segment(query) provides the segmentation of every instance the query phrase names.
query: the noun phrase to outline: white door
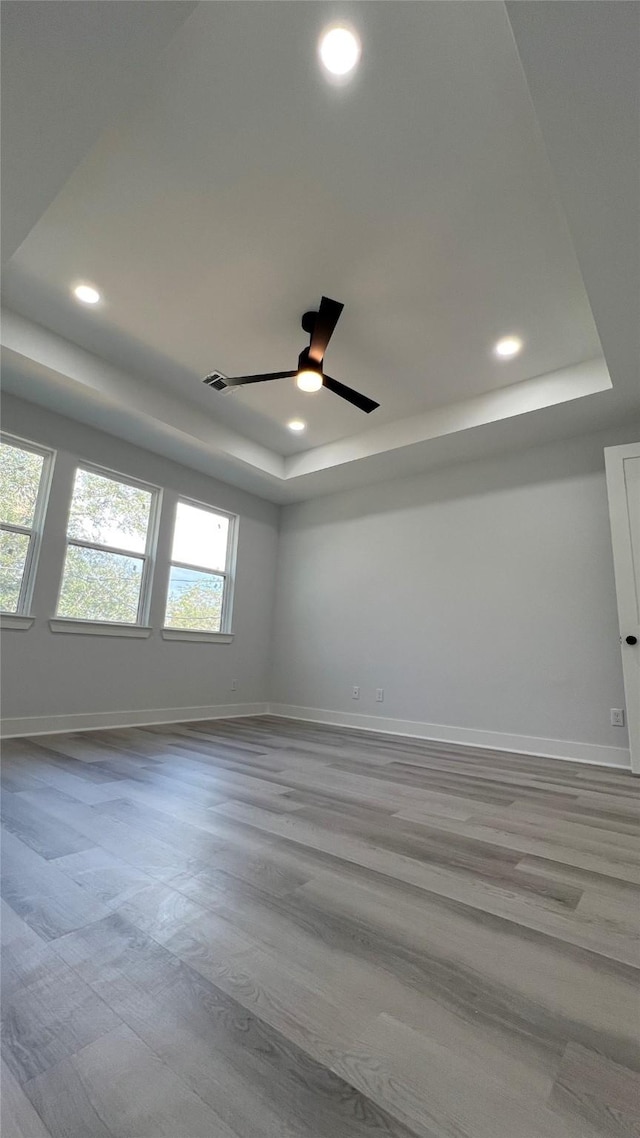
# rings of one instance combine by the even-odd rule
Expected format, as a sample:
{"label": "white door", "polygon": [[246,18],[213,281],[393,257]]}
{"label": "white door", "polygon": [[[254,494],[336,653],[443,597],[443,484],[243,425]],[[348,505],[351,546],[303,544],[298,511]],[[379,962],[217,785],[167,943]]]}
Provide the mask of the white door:
{"label": "white door", "polygon": [[618,607],[628,729],[629,733],[632,770],[640,775],[640,443],[604,449]]}

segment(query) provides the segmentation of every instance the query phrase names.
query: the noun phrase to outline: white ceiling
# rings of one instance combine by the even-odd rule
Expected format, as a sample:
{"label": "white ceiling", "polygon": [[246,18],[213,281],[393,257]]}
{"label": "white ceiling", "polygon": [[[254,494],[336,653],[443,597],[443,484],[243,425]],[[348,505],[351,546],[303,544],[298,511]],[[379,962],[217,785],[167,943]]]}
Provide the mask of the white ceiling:
{"label": "white ceiling", "polygon": [[[23,319],[5,321],[8,388],[238,481],[279,500],[349,485],[375,459],[387,475],[428,463],[436,439],[467,438],[494,423],[504,424],[529,416],[542,429],[582,429],[585,403],[594,421],[624,415],[640,398],[626,359],[615,374],[606,346],[604,363],[595,293],[584,284],[599,265],[581,262],[570,206],[590,175],[583,162],[571,189],[571,150],[596,128],[612,147],[602,76],[619,70],[623,31],[626,67],[634,32],[617,26],[619,3],[604,30],[598,26],[600,2],[544,5],[562,15],[552,44],[527,0],[508,12],[502,3],[359,3],[352,5],[276,3],[120,4],[79,1],[49,5],[61,43],[63,22],[76,31],[85,9],[145,9],[155,39],[126,106],[97,122],[85,87],[71,75],[76,119],[88,103],[82,137],[94,142],[76,169],[71,154],[62,187],[4,267],[3,302]],[[369,418],[325,391],[305,396],[289,380],[220,396],[202,386],[201,376],[215,367],[228,375],[293,367],[305,340],[298,320],[325,293],[346,303],[326,359],[330,374],[381,401]],[[325,83],[314,58],[318,33],[335,13],[351,17],[363,40],[363,63],[353,82],[340,88]],[[27,51],[39,59],[53,30],[12,12]],[[526,348],[517,360],[501,364],[490,354],[493,341],[510,331],[522,335]],[[106,300],[96,311],[76,305],[68,290],[78,278],[97,283]],[[581,84],[598,95],[598,121],[576,121],[555,112],[586,102]],[[113,34],[105,43],[102,71],[111,84],[120,77],[122,48]],[[580,54],[598,37],[602,72],[585,76]],[[310,424],[303,438],[291,436],[283,424],[295,413]],[[20,86],[10,77],[4,93],[10,122]],[[584,210],[594,219],[597,201],[581,205],[581,245],[590,238]],[[622,225],[635,205],[621,199]],[[171,16],[154,25],[162,9],[182,9]],[[539,82],[556,49],[557,67]],[[573,69],[566,66],[566,44],[576,54]],[[47,123],[66,134],[49,109]]]}
{"label": "white ceiling", "polygon": [[74,0],[3,0],[1,11],[2,33],[2,88],[5,99],[2,112],[2,257],[6,260],[22,242],[101,131],[116,118],[143,87],[149,68],[196,5],[185,0],[169,0],[157,5],[135,0],[112,0],[108,3],[78,3]]}

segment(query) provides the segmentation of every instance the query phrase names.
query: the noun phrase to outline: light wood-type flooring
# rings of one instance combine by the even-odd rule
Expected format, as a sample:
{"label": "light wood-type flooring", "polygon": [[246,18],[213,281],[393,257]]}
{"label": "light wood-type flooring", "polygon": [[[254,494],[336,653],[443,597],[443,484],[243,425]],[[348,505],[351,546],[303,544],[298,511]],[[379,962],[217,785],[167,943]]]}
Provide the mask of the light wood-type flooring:
{"label": "light wood-type flooring", "polygon": [[3,1138],[615,1138],[640,1136],[640,994],[636,935],[640,921],[639,782],[622,771],[263,717],[11,740],[4,745],[2,814],[3,1062]]}

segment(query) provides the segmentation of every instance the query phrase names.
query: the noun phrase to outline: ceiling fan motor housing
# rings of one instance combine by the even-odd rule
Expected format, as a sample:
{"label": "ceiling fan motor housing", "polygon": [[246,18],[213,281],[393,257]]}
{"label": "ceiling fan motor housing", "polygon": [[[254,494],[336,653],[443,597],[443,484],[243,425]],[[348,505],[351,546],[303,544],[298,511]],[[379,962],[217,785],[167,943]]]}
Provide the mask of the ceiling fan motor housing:
{"label": "ceiling fan motor housing", "polygon": [[298,358],[298,371],[315,371],[322,375],[322,368],[315,362],[309,359],[309,349],[305,348],[300,354]]}
{"label": "ceiling fan motor housing", "polygon": [[301,321],[302,329],[310,336],[312,336],[314,330],[316,319],[318,315],[318,311],[308,311],[303,314]]}

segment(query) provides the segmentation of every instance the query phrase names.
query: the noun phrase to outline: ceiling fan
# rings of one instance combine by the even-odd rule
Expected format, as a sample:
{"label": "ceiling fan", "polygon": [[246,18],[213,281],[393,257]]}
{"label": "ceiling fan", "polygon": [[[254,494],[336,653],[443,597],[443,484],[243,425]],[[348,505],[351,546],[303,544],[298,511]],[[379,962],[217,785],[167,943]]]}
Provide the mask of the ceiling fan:
{"label": "ceiling fan", "polygon": [[306,312],[302,318],[302,328],[310,337],[309,347],[300,352],[297,370],[227,378],[215,372],[205,377],[203,382],[211,388],[220,391],[230,387],[238,387],[250,384],[295,377],[297,385],[301,390],[309,392],[316,391],[323,387],[349,402],[367,414],[379,407],[378,403],[325,374],[323,370],[324,355],[344,305],[323,295],[318,312]]}

